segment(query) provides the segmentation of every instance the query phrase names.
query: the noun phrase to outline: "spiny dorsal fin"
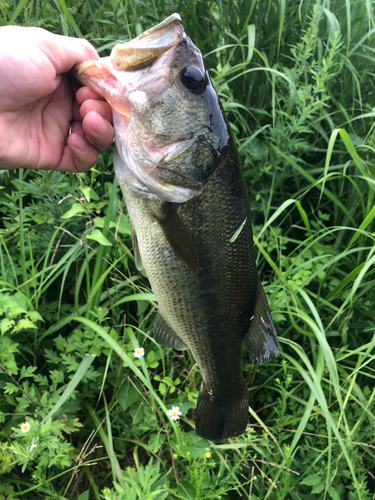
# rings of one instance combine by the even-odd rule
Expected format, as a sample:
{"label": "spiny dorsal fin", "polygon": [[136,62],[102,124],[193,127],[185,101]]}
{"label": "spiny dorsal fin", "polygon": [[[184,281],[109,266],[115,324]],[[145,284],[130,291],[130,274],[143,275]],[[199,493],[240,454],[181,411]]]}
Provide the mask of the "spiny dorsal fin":
{"label": "spiny dorsal fin", "polygon": [[157,343],[166,347],[170,347],[179,350],[186,350],[187,348],[174,331],[169,325],[159,311],[154,322],[154,338]]}
{"label": "spiny dorsal fin", "polygon": [[181,219],[173,209],[170,203],[165,202],[160,213],[154,215],[173,251],[179,260],[190,270],[195,274],[198,274],[199,270],[199,261],[198,254],[190,233]]}
{"label": "spiny dorsal fin", "polygon": [[131,220],[130,221],[131,236],[132,242],[136,268],[140,271],[143,269],[143,265],[142,260],[139,249],[138,240],[136,232]]}
{"label": "spiny dorsal fin", "polygon": [[248,330],[244,338],[245,345],[249,351],[253,361],[262,364],[268,362],[273,354],[276,358],[279,354],[279,350],[276,331],[272,321],[271,313],[269,307],[260,279],[258,279],[256,294],[256,299],[253,316]]}

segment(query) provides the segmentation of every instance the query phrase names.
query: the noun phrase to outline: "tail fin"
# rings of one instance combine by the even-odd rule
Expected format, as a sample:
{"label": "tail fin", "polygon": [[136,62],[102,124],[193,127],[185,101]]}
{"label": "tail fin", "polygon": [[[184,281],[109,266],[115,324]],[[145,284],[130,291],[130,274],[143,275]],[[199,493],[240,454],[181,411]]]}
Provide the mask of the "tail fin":
{"label": "tail fin", "polygon": [[237,436],[241,434],[245,431],[248,421],[248,391],[244,382],[240,393],[234,397],[229,395],[225,398],[215,397],[209,394],[203,383],[202,383],[198,398],[196,413],[196,431],[197,435],[205,439],[216,441],[220,441],[224,439]]}

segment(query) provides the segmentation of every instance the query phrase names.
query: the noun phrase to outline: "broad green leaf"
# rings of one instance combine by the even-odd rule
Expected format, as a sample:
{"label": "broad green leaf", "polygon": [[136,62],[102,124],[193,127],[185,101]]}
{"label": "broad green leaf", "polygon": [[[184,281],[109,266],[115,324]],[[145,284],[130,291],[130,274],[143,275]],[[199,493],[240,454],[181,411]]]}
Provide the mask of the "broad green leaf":
{"label": "broad green leaf", "polygon": [[[100,217],[96,217],[94,221],[94,225],[95,227],[100,229],[105,228],[105,224],[104,220]],[[113,227],[110,223],[110,228]]]}
{"label": "broad green leaf", "polygon": [[38,214],[33,217],[33,218],[36,223],[40,225],[41,224],[45,223],[47,221],[40,215]]}
{"label": "broad green leaf", "polygon": [[128,380],[126,380],[117,393],[116,398],[120,405],[125,410],[131,406],[141,398],[140,394],[136,387]]}
{"label": "broad green leaf", "polygon": [[0,325],[1,334],[4,335],[6,331],[7,331],[11,328],[12,328],[15,323],[15,321],[7,318],[5,318],[1,320]]}
{"label": "broad green leaf", "polygon": [[112,246],[112,244],[102,233],[99,229],[94,229],[90,234],[86,236],[87,238],[98,242],[100,244],[104,246]]}
{"label": "broad green leaf", "polygon": [[164,443],[166,438],[165,434],[161,433],[153,433],[152,435],[151,433],[148,443],[148,445],[153,452],[156,453],[163,444]]}
{"label": "broad green leaf", "polygon": [[330,485],[327,490],[328,493],[333,500],[341,500],[339,493],[336,490],[332,485]]}
{"label": "broad green leaf", "polygon": [[122,234],[126,234],[130,235],[131,233],[130,227],[129,218],[123,214],[122,215],[117,217],[115,221],[111,221],[108,228],[115,229],[118,233]]}
{"label": "broad green leaf", "polygon": [[31,320],[31,321],[35,322],[39,321],[43,321],[43,319],[39,312],[35,311],[30,311],[32,312],[28,312],[28,315]]}
{"label": "broad green leaf", "polygon": [[308,475],[301,483],[302,484],[310,486],[315,486],[322,483],[322,477],[316,474],[310,474],[312,475]]}
{"label": "broad green leaf", "polygon": [[78,214],[86,212],[86,210],[84,206],[83,205],[79,203],[74,203],[76,204],[73,204],[69,211],[64,214],[61,218],[64,219],[69,219],[74,216]]}
{"label": "broad green leaf", "polygon": [[14,328],[13,331],[25,329],[31,329],[29,328],[35,329],[37,328],[35,324],[31,321],[28,319],[24,318],[24,319],[19,320],[17,324]]}
{"label": "broad green leaf", "polygon": [[90,194],[91,188],[88,186],[84,187],[81,187],[79,188],[81,192],[82,192],[84,196],[88,203],[89,201],[90,203]]}
{"label": "broad green leaf", "polygon": [[325,489],[325,485],[323,481],[321,481],[320,484],[315,485],[311,491],[312,494],[316,494],[320,493]]}

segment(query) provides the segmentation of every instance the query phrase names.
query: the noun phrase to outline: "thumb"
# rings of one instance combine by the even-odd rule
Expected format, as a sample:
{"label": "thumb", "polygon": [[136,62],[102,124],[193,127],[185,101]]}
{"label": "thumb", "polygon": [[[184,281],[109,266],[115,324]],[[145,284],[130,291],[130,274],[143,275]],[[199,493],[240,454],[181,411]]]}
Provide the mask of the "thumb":
{"label": "thumb", "polygon": [[99,58],[98,54],[92,45],[85,39],[69,37],[60,35],[53,34],[45,30],[38,28],[29,28],[36,31],[35,36],[35,42],[38,47],[50,61],[53,65],[57,74],[68,72],[74,65],[89,60],[95,60]]}

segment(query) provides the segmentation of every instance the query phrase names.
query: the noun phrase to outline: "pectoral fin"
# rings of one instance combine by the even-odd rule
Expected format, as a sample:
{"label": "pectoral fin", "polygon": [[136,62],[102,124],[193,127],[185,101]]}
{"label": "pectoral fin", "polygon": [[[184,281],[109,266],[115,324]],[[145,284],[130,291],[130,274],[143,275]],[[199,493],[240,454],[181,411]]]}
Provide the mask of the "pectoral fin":
{"label": "pectoral fin", "polygon": [[169,325],[160,313],[159,311],[154,322],[154,338],[157,343],[166,347],[170,347],[179,350],[186,350],[187,348],[174,331]]}
{"label": "pectoral fin", "polygon": [[261,283],[258,277],[258,281],[256,293],[256,299],[253,316],[247,333],[244,338],[245,345],[249,351],[253,361],[262,364],[268,362],[273,354],[276,358],[279,354],[279,350],[276,331],[272,321],[271,312]]}
{"label": "pectoral fin", "polygon": [[140,271],[142,270],[144,266],[143,267],[142,259],[140,254],[137,235],[134,227],[131,221],[130,222],[131,236],[132,242],[135,261],[136,268]]}
{"label": "pectoral fin", "polygon": [[190,270],[195,274],[198,274],[199,270],[199,261],[198,254],[190,233],[181,219],[173,209],[169,202],[165,202],[162,207],[160,213],[154,215],[173,251],[179,260]]}

